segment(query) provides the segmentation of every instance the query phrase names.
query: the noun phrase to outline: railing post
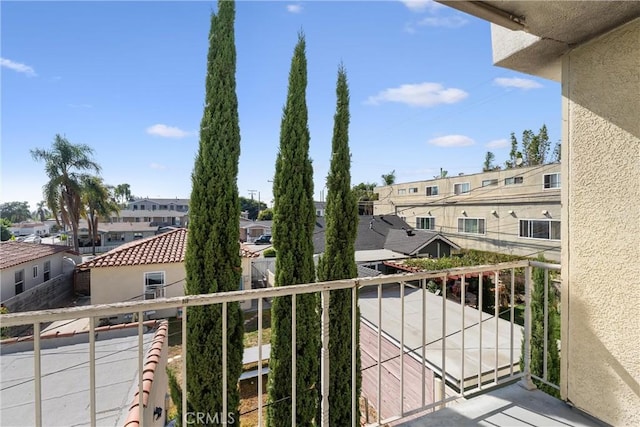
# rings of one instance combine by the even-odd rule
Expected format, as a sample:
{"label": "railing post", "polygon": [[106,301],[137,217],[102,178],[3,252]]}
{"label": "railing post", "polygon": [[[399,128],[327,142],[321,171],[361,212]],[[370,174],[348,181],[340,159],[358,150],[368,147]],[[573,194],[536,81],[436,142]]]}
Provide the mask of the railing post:
{"label": "railing post", "polygon": [[90,418],[92,427],[96,427],[96,414],[97,410],[96,405],[96,381],[95,358],[95,317],[91,316],[89,319],[89,324],[90,328],[89,333],[89,364],[90,372],[89,376],[90,386]]}
{"label": "railing post", "polygon": [[524,344],[524,353],[523,357],[524,363],[524,375],[520,384],[527,390],[533,390],[537,387],[533,383],[531,377],[530,363],[531,359],[531,297],[532,275],[532,267],[529,265],[525,267],[525,313]]}
{"label": "railing post", "polygon": [[329,315],[330,301],[330,291],[325,290],[321,292],[321,342],[322,346],[321,351],[321,419],[321,425],[327,427],[329,426],[329,390],[330,378],[329,335],[329,327],[330,319]]}
{"label": "railing post", "polygon": [[228,393],[227,384],[228,381],[227,376],[227,355],[228,351],[227,346],[227,303],[226,301],[222,303],[222,374],[222,409],[223,411],[222,416],[223,424],[226,425],[227,423],[228,409],[228,398],[227,391]]}
{"label": "railing post", "polygon": [[42,405],[41,382],[42,377],[41,370],[41,344],[40,340],[41,330],[41,326],[40,322],[36,322],[33,329],[34,347],[34,372],[35,394],[35,425],[39,427],[42,426]]}
{"label": "railing post", "polygon": [[182,374],[182,394],[181,398],[182,402],[182,425],[184,426],[188,425],[187,420],[188,407],[187,388],[187,350],[188,352],[187,343],[187,318],[188,306],[184,305],[182,308],[181,340],[182,354],[181,353]]}

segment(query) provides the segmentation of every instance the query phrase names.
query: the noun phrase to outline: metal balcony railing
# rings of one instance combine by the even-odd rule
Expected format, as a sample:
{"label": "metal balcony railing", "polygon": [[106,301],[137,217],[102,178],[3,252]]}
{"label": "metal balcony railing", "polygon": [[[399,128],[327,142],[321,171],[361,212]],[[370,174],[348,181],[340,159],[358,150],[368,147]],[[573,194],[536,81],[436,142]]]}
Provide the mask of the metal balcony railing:
{"label": "metal balcony railing", "polygon": [[[258,314],[258,361],[267,358],[262,354],[263,308],[265,299],[319,292],[321,299],[321,381],[320,385],[321,425],[329,426],[328,383],[330,365],[328,355],[330,291],[350,288],[352,301],[351,330],[355,331],[360,320],[363,386],[362,395],[376,410],[372,420],[365,409],[362,416],[369,425],[381,425],[442,408],[461,397],[519,379],[532,387],[532,377],[548,384],[547,365],[547,340],[544,340],[544,370],[542,376],[532,376],[530,371],[532,270],[536,268],[544,269],[544,334],[548,333],[548,294],[552,277],[560,272],[560,265],[529,261],[513,262],[436,271],[411,273],[222,293],[78,307],[0,315],[2,328],[24,325],[32,325],[34,358],[33,397],[35,426],[42,426],[48,414],[42,412],[41,324],[54,321],[89,318],[89,416],[91,425],[96,425],[95,334],[97,319],[136,312],[138,332],[139,392],[143,396],[144,321],[145,313],[171,308],[182,308],[182,407],[187,408],[188,385],[186,381],[187,319],[190,307],[217,304],[222,305],[222,379],[226,382],[227,332],[226,315],[229,302],[256,301]],[[263,385],[262,364],[258,362],[257,391],[258,425],[264,424],[262,396]],[[296,406],[296,351],[292,355],[292,407]],[[360,425],[356,408],[360,403],[352,386],[352,426]],[[516,307],[524,303],[524,329],[516,323]],[[492,293],[493,309],[489,312],[482,310],[488,287]],[[296,298],[292,298],[292,340],[296,339]],[[351,334],[352,366],[356,366],[356,335]],[[469,296],[471,285],[476,291],[476,308],[467,304],[475,303]],[[139,419],[143,421],[143,405],[138,405]],[[291,424],[296,425],[296,411],[292,410]],[[520,368],[521,345],[524,350],[522,372]],[[356,383],[356,371],[350,372],[352,384]],[[361,319],[356,318],[356,305],[361,310]],[[367,341],[363,332],[366,328],[372,339]],[[227,420],[227,408],[220,419]],[[185,411],[182,425],[188,425]],[[228,402],[223,392],[223,407]],[[521,292],[523,303],[518,301]],[[78,385],[80,391],[87,387]]]}

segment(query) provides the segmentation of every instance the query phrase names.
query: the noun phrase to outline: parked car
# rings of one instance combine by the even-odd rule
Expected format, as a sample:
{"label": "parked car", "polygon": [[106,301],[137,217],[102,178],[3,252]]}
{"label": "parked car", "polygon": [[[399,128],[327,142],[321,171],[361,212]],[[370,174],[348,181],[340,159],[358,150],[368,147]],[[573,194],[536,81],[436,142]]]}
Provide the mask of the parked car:
{"label": "parked car", "polygon": [[31,234],[23,239],[22,241],[26,243],[41,243],[41,237],[34,234]]}
{"label": "parked car", "polygon": [[269,234],[264,234],[262,235],[261,235],[252,243],[257,244],[270,244],[271,242],[271,235]]}

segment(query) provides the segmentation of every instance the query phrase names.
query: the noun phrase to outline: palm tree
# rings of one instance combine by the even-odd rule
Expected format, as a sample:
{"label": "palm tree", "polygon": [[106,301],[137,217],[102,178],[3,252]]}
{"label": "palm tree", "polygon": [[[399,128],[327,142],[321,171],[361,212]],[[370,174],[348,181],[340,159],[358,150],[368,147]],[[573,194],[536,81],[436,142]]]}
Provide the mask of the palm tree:
{"label": "palm tree", "polygon": [[125,183],[124,184],[120,184],[115,187],[114,191],[114,195],[119,203],[124,207],[131,198],[130,184]]}
{"label": "palm tree", "polygon": [[384,185],[388,186],[389,185],[393,185],[395,182],[396,177],[395,174],[395,169],[387,174],[382,174],[381,177]]}
{"label": "palm tree", "polygon": [[37,149],[31,150],[32,157],[37,161],[45,161],[45,171],[50,181],[43,186],[43,194],[49,209],[54,214],[58,226],[61,221],[71,227],[73,236],[73,246],[75,251],[79,252],[78,231],[78,226],[83,206],[81,198],[82,190],[82,179],[87,176],[86,171],[94,171],[99,174],[100,166],[92,160],[93,149],[87,145],[83,144],[74,145],[65,138],[57,134],[54,139],[51,150]]}
{"label": "palm tree", "polygon": [[88,224],[89,232],[92,242],[92,254],[95,255],[95,249],[98,232],[99,217],[108,218],[114,213],[119,214],[119,206],[113,198],[110,192],[110,187],[104,184],[102,178],[95,176],[84,176],[82,180],[82,201],[85,207],[82,215],[86,217]]}
{"label": "palm tree", "polygon": [[46,201],[41,201],[37,203],[37,208],[33,213],[33,218],[37,218],[41,221],[39,222],[44,222],[46,218],[47,218],[49,214],[49,210],[46,207]]}

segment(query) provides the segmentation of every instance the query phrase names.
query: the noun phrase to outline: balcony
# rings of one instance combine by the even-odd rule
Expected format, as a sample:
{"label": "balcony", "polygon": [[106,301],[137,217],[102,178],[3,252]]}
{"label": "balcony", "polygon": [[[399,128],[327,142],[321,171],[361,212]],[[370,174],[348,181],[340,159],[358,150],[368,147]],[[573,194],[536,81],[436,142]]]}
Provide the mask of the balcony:
{"label": "balcony", "polygon": [[[269,357],[263,352],[262,316],[266,300],[275,297],[314,293],[321,294],[322,322],[321,392],[322,425],[328,425],[327,393],[330,364],[328,358],[328,324],[329,294],[333,290],[350,288],[353,302],[358,299],[361,312],[360,343],[362,358],[362,395],[359,403],[353,395],[352,406],[369,407],[360,420],[352,419],[352,424],[413,426],[481,424],[504,425],[599,425],[564,403],[533,388],[532,378],[557,389],[548,379],[546,355],[541,376],[533,376],[530,370],[532,273],[534,268],[543,269],[545,295],[552,291],[552,277],[560,271],[559,265],[527,261],[519,261],[494,265],[392,275],[263,289],[10,314],[0,316],[2,328],[31,327],[33,332],[30,336],[4,341],[2,348],[2,424],[41,425],[126,425],[153,425],[162,425],[167,407],[156,402],[149,388],[154,383],[162,388],[164,365],[156,362],[167,357],[161,341],[166,334],[166,322],[161,323],[162,334],[150,333],[145,315],[169,308],[182,308],[181,335],[181,370],[186,373],[187,332],[186,321],[190,307],[220,303],[224,314],[229,302],[252,302],[258,311],[258,330],[257,361]],[[43,324],[59,321],[68,322],[81,318],[89,318],[83,349],[65,345],[79,345],[78,341],[52,344],[54,335],[59,341],[64,333],[41,334]],[[115,335],[126,327],[97,327],[98,319],[130,313],[140,320],[125,326],[138,333],[128,340]],[[255,377],[257,424],[264,425],[262,392],[266,381],[266,369],[258,365]],[[226,370],[226,323],[223,318],[223,361],[216,361]],[[524,305],[524,328],[516,323],[518,305]],[[182,401],[186,402],[188,386],[182,374]],[[548,330],[548,306],[545,300],[543,330]],[[292,307],[292,328],[296,325],[296,310]],[[523,370],[520,369],[521,345],[524,349]],[[194,424],[184,413],[183,425]],[[476,300],[469,297],[471,287],[476,291]],[[355,354],[355,337],[352,337],[352,354]],[[149,358],[155,358],[152,368],[148,368]],[[138,405],[138,395],[143,395],[143,405]],[[293,410],[292,426],[297,424]],[[356,324],[355,311],[350,321]],[[480,309],[491,304],[492,310]]]}

